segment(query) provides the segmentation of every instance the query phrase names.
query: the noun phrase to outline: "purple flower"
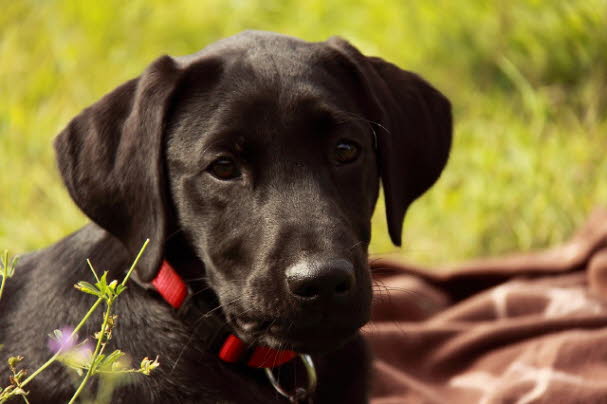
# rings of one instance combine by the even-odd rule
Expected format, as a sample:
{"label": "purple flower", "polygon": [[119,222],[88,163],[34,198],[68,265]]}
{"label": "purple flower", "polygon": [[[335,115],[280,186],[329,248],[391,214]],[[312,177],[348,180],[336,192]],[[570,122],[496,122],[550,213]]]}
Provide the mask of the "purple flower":
{"label": "purple flower", "polygon": [[55,330],[54,333],[49,335],[50,339],[48,345],[50,350],[55,353],[60,353],[59,360],[66,365],[74,369],[81,375],[83,370],[89,366],[93,351],[93,346],[87,339],[79,343],[77,335],[71,336],[74,330],[72,327],[66,327],[60,330]]}
{"label": "purple flower", "polygon": [[59,330],[55,330],[53,334],[49,334],[50,339],[48,345],[49,349],[54,353],[65,352],[73,348],[76,344],[77,339],[77,335],[71,336],[74,330],[74,329],[70,327],[66,327]]}

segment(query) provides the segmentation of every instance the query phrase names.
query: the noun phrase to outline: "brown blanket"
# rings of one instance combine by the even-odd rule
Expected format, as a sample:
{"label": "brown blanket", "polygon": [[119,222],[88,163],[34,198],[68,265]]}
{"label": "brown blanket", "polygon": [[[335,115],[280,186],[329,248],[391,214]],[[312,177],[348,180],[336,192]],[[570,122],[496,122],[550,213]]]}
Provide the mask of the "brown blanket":
{"label": "brown blanket", "polygon": [[375,354],[372,400],[373,404],[396,403],[518,403],[607,403],[607,210],[597,210],[582,229],[568,243],[543,252],[477,261],[451,269],[432,271],[406,265],[395,258],[383,257],[374,260],[372,265],[376,281],[376,297],[373,320],[364,330]]}

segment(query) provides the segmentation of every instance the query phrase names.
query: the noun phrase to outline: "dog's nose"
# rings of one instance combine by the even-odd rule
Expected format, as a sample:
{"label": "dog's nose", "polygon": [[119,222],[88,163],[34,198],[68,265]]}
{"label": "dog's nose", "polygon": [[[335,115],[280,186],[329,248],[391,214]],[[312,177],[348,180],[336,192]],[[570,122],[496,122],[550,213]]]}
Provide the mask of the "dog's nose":
{"label": "dog's nose", "polygon": [[337,259],[328,261],[314,262],[301,262],[287,269],[286,276],[288,288],[291,294],[299,300],[311,302],[324,302],[329,303],[345,301],[355,284],[355,276],[353,264],[345,259]]}

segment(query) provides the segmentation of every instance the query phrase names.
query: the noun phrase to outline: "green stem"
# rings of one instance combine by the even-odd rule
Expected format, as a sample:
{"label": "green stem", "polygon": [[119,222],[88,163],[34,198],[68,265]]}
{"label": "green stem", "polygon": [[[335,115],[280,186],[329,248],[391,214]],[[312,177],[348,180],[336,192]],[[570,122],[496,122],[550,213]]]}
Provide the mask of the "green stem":
{"label": "green stem", "polygon": [[9,266],[8,259],[8,251],[5,251],[1,260],[2,262],[2,280],[0,286],[0,298],[1,300],[2,296],[5,286],[6,281],[8,277],[8,264]]}
{"label": "green stem", "polygon": [[125,369],[123,370],[112,370],[108,371],[98,370],[95,372],[98,374],[104,374],[111,375],[122,374],[141,373],[139,369]]}
{"label": "green stem", "polygon": [[0,285],[0,298],[1,300],[2,296],[4,290],[7,277],[7,274],[3,268],[2,279]]}
{"label": "green stem", "polygon": [[[98,374],[113,375],[120,374],[141,373],[140,369],[124,369],[120,370],[96,370],[95,373]],[[77,366],[78,369],[84,370],[88,370],[88,368],[83,366]]]}
{"label": "green stem", "polygon": [[127,282],[130,277],[132,272],[136,266],[144,252],[150,240],[148,239],[147,238],[132,264],[129,270],[125,276],[122,282],[122,286],[125,286]]}
{"label": "green stem", "polygon": [[3,274],[2,279],[0,286],[0,298],[1,300],[4,289],[6,281],[6,276],[7,275]]}
{"label": "green stem", "polygon": [[107,304],[107,307],[105,312],[104,319],[99,336],[97,342],[95,350],[91,358],[91,364],[85,376],[74,394],[68,404],[73,404],[82,391],[95,370],[96,361],[102,349],[102,346],[104,346],[103,341],[105,337],[105,332],[107,328],[112,304],[114,299],[110,299]]}
{"label": "green stem", "polygon": [[101,298],[98,298],[98,300],[91,307],[87,313],[83,318],[80,323],[76,326],[74,330],[70,336],[72,339],[75,335],[82,327],[95,310],[103,301],[105,299]]}

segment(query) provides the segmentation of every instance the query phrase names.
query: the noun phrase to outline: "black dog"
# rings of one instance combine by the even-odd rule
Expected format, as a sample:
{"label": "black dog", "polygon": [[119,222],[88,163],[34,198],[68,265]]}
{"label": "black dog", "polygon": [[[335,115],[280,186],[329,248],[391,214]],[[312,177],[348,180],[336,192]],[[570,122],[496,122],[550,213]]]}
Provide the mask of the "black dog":
{"label": "black dog", "polygon": [[[371,217],[382,179],[390,234],[394,244],[400,244],[403,217],[409,205],[435,182],[448,159],[452,127],[449,101],[420,77],[377,58],[364,56],[340,37],[316,44],[272,33],[246,32],[213,44],[196,54],[177,58],[165,56],[154,61],[141,76],[122,85],[77,116],[55,141],[60,172],[74,201],[94,222],[49,248],[23,257],[0,305],[2,356],[0,372],[6,384],[6,356],[19,353],[26,357],[25,366],[33,370],[49,357],[46,338],[50,330],[79,322],[93,298],[73,289],[75,282],[92,278],[85,259],[121,278],[146,238],[152,240],[136,271],[136,280],[118,302],[119,327],[110,343],[137,358],[160,355],[161,367],[149,377],[142,376],[113,395],[116,403],[287,402],[272,387],[261,370],[242,363],[227,363],[217,357],[227,331],[249,345],[270,347],[274,356],[287,349],[313,355],[319,382],[313,397],[315,403],[356,403],[368,400],[369,357],[357,331],[369,318],[372,291],[367,259]],[[31,403],[65,402],[75,391],[68,371],[56,364],[29,384]],[[184,304],[150,290],[165,260],[186,281],[191,294]],[[293,387],[307,384],[305,373],[292,361],[280,368],[281,383]],[[80,335],[91,335],[99,326],[95,320]]]}

